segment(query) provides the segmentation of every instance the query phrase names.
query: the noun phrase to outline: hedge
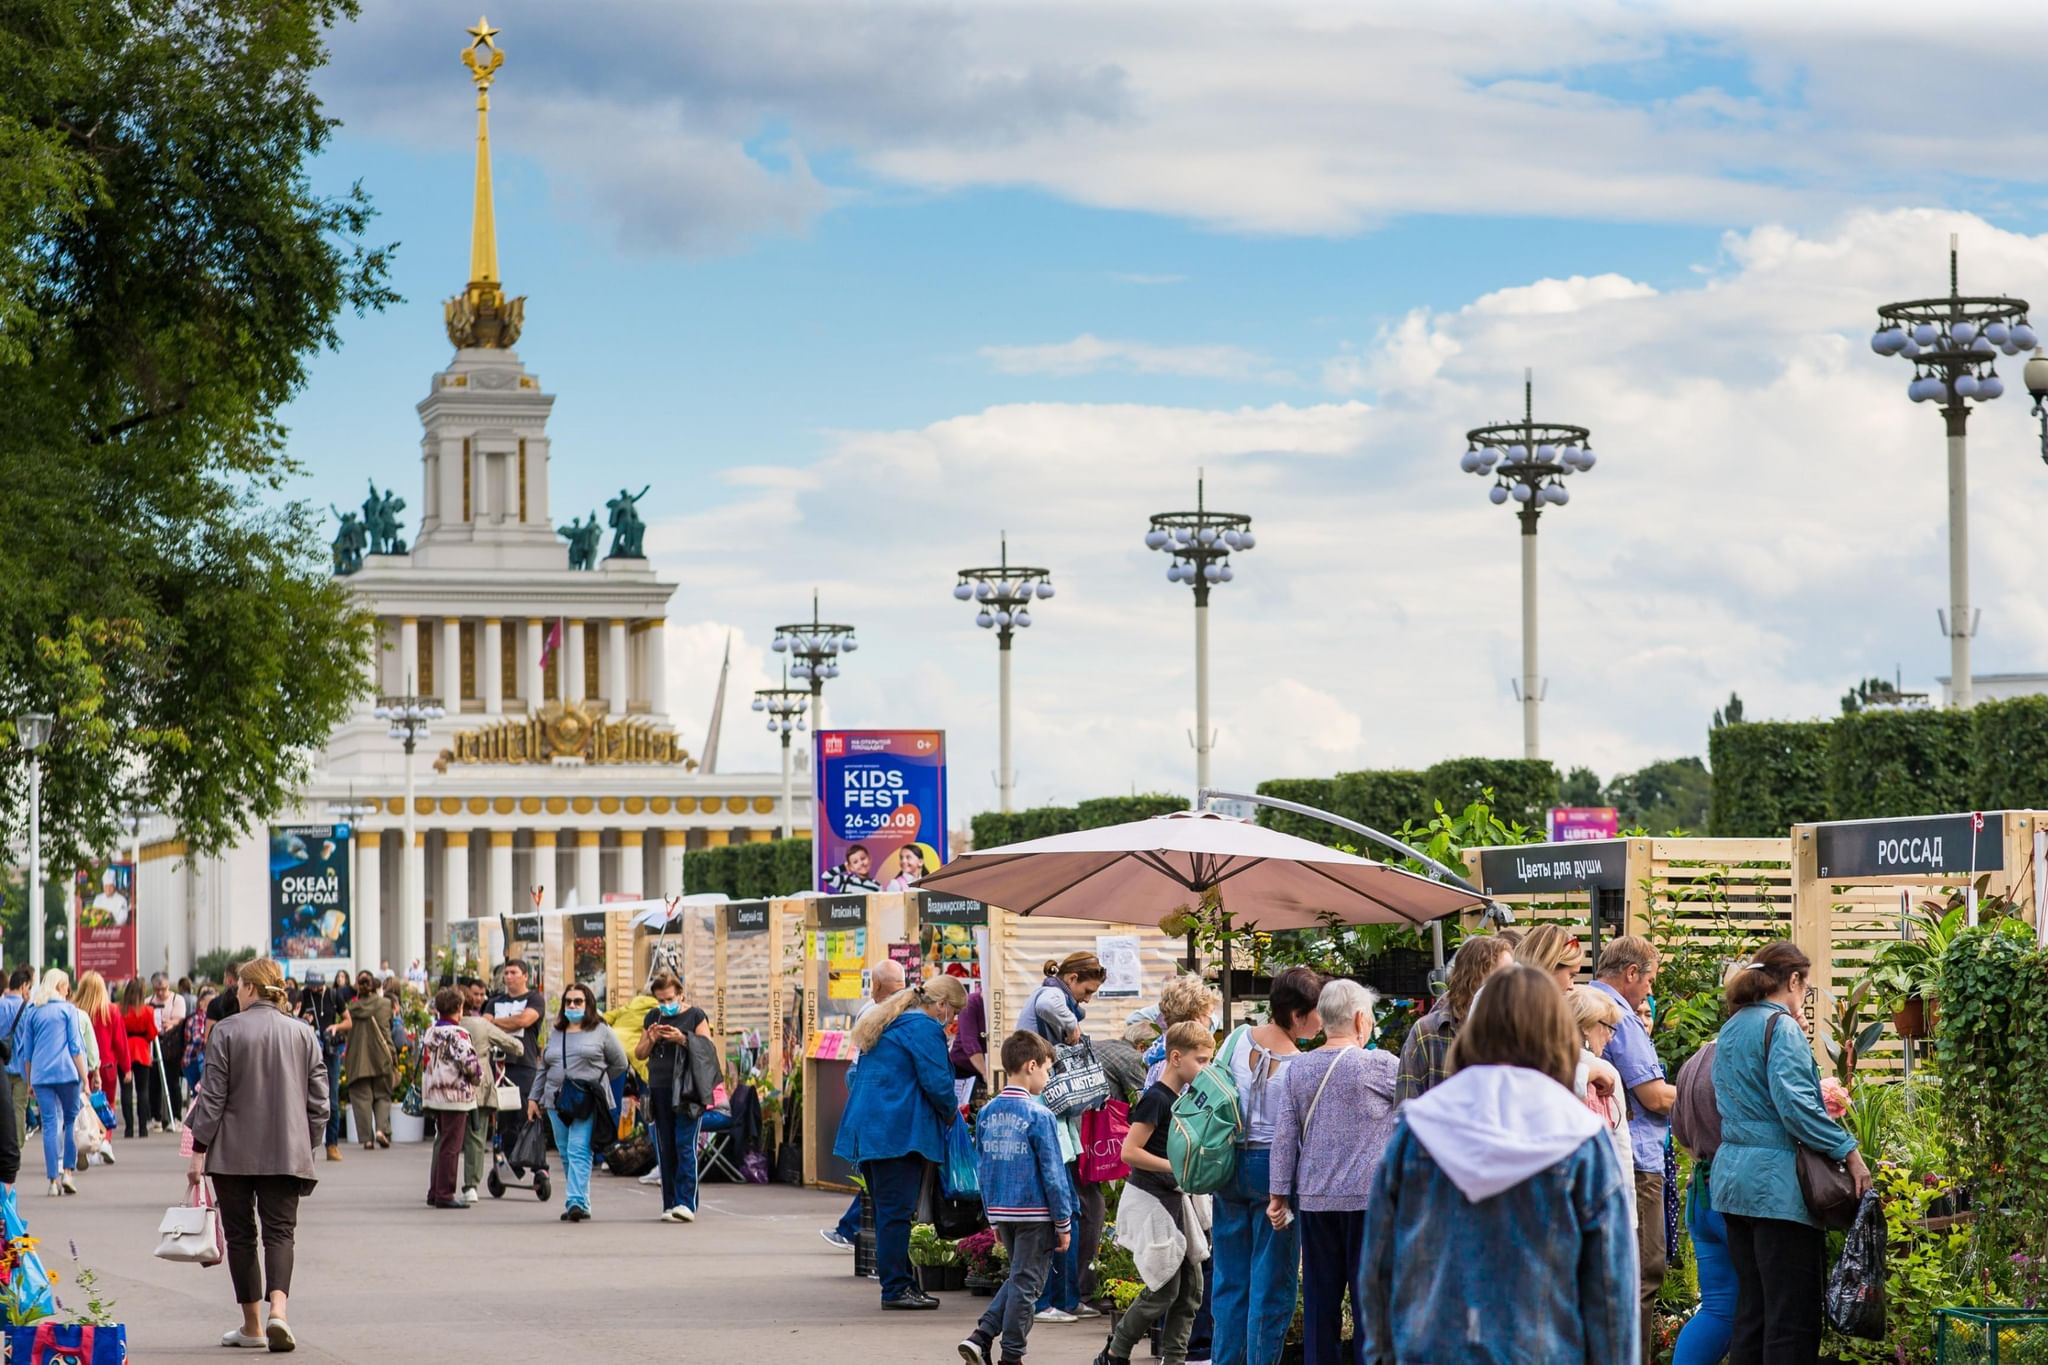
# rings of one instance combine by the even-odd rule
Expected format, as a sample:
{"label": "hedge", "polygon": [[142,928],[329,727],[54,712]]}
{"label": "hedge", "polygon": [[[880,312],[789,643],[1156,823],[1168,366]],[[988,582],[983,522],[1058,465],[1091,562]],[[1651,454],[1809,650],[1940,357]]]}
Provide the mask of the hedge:
{"label": "hedge", "polygon": [[1970,710],[1973,810],[2048,809],[2048,696],[2028,696],[2008,700],[1980,702]]}
{"label": "hedge", "polygon": [[[1341,809],[1335,795],[1337,778],[1282,778],[1263,781],[1256,786],[1254,793],[1291,801],[1338,814],[1349,814]],[[1347,843],[1355,841],[1342,831],[1321,821],[1262,805],[1256,809],[1256,823],[1298,837],[1322,843]]]}
{"label": "hedge", "polygon": [[1828,752],[1831,729],[1829,721],[1737,723],[1711,730],[1709,737],[1709,764],[1713,774],[1708,828],[1714,837],[1783,837],[1793,824],[1828,819]]}
{"label": "hedge", "polygon": [[1548,809],[1556,804],[1561,779],[1555,767],[1548,760],[1463,758],[1437,762],[1422,775],[1425,792],[1425,809],[1415,817],[1418,823],[1432,814],[1434,803],[1440,801],[1447,811],[1455,812],[1480,799],[1485,788],[1493,790],[1492,813],[1508,825],[1518,822],[1538,831],[1545,828]]}
{"label": "hedge", "polygon": [[684,887],[691,894],[721,892],[734,899],[759,899],[793,895],[814,886],[813,847],[811,840],[794,838],[760,843],[744,843],[690,850],[684,854]]}
{"label": "hedge", "polygon": [[[1494,792],[1494,809],[1504,821],[1542,828],[1548,808],[1556,803],[1560,782],[1555,766],[1544,760],[1463,758],[1443,761],[1426,770],[1364,770],[1337,774],[1334,778],[1271,779],[1258,785],[1255,792],[1316,807],[1392,835],[1406,823],[1427,821],[1439,800],[1450,811],[1462,810],[1489,788]],[[1358,845],[1360,836],[1311,818],[1263,807],[1257,813],[1261,824],[1319,842],[1340,845]]]}
{"label": "hedge", "polygon": [[1832,722],[1827,754],[1828,817],[1837,820],[1892,817],[1972,809],[1971,716],[1966,711],[1882,709],[1843,715]]}
{"label": "hedge", "polygon": [[1067,832],[1129,822],[1189,808],[1186,798],[1168,793],[1144,793],[1088,799],[1073,806],[1046,806],[1011,812],[985,811],[972,818],[973,847],[986,849]]}

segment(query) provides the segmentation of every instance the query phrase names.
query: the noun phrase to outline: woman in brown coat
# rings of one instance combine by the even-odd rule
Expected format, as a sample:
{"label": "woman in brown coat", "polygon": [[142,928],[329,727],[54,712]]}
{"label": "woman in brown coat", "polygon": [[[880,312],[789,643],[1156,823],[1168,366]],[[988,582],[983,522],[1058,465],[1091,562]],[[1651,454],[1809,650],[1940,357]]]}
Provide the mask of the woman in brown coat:
{"label": "woman in brown coat", "polygon": [[[204,1074],[185,1120],[193,1151],[187,1177],[193,1186],[210,1177],[214,1186],[234,1290],[242,1312],[242,1326],[223,1334],[222,1345],[288,1351],[296,1344],[286,1320],[299,1199],[315,1187],[312,1153],[321,1144],[328,1111],[327,1079],[320,1045],[312,1027],[281,1012],[286,993],[280,968],[270,959],[255,959],[239,969],[239,1011],[213,1025],[209,1033]],[[259,1313],[267,1297],[270,1314],[266,1325]]]}
{"label": "woman in brown coat", "polygon": [[391,998],[379,990],[374,976],[367,971],[359,974],[357,993],[336,1025],[336,1034],[345,1040],[344,1072],[347,1080],[346,1092],[354,1116],[356,1138],[365,1149],[390,1146],[390,1109],[397,1073],[396,1056],[391,1039],[394,1006]]}

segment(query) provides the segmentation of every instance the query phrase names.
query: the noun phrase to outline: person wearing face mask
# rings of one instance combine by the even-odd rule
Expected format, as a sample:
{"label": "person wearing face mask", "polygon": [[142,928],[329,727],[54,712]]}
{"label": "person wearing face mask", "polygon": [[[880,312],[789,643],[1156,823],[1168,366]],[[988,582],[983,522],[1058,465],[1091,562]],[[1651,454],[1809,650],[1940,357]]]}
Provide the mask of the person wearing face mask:
{"label": "person wearing face mask", "polygon": [[648,1122],[655,1141],[663,1204],[662,1221],[686,1223],[695,1221],[698,1198],[697,1145],[698,1126],[708,1097],[694,1098],[684,1092],[690,1085],[690,1038],[694,1035],[710,1038],[710,1020],[702,1009],[687,1005],[680,980],[662,971],[649,984],[656,1006],[647,1012],[633,1056],[647,1063]]}
{"label": "person wearing face mask", "polygon": [[575,1223],[590,1220],[589,1189],[596,1124],[611,1113],[611,1083],[626,1073],[629,1064],[621,1041],[596,1013],[590,990],[578,982],[563,989],[558,1019],[542,1054],[543,1068],[530,1093],[525,1117],[536,1123],[546,1111],[565,1170],[565,1207],[560,1220]]}

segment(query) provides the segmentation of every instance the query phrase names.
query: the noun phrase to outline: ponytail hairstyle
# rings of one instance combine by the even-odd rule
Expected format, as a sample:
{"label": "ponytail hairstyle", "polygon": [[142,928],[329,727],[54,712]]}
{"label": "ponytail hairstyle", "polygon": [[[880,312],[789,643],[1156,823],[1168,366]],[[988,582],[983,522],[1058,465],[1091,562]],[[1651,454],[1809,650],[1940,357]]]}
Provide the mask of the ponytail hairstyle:
{"label": "ponytail hairstyle", "polygon": [[254,958],[242,964],[237,973],[239,983],[257,992],[262,1002],[275,1006],[283,1004],[287,997],[282,971],[276,962],[268,958]]}
{"label": "ponytail hairstyle", "polygon": [[852,1041],[862,1053],[872,1050],[883,1034],[900,1016],[913,1007],[929,1012],[936,1006],[949,1006],[957,1011],[966,1003],[967,993],[964,984],[957,978],[939,975],[897,992],[865,1013],[852,1030]]}
{"label": "ponytail hairstyle", "polygon": [[1063,978],[1070,977],[1082,982],[1106,980],[1107,971],[1094,953],[1085,951],[1076,951],[1057,961],[1049,959],[1044,963],[1043,970],[1044,975],[1051,978]]}
{"label": "ponytail hairstyle", "polygon": [[1794,974],[1810,978],[1812,964],[1810,959],[1793,941],[1781,939],[1768,943],[1756,951],[1751,961],[1731,973],[1724,987],[1724,1003],[1731,1013],[1782,991]]}

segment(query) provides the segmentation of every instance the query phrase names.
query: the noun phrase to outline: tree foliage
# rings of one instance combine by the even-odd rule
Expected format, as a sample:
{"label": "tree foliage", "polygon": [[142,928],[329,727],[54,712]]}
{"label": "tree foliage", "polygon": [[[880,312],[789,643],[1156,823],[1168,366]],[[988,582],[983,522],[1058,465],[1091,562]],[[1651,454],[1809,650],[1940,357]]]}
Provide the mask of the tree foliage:
{"label": "tree foliage", "polygon": [[1971,708],[1971,784],[1975,809],[2048,809],[2048,696],[2026,696],[2007,700],[1980,702]]}
{"label": "tree foliage", "polygon": [[1607,787],[1607,803],[1617,808],[1623,828],[1639,827],[1660,835],[1678,831],[1694,834],[1704,833],[1708,821],[1712,779],[1703,760],[1690,756],[1656,761],[1632,773],[1619,774]]}
{"label": "tree foliage", "polygon": [[1709,732],[1709,761],[1712,772],[1709,832],[1716,837],[1782,837],[1793,824],[1829,818],[1827,757],[1830,728],[1827,722],[1746,722],[1720,725]]}
{"label": "tree foliage", "polygon": [[[314,194],[305,168],[333,130],[312,91],[329,27],[355,15],[353,0],[150,0],[124,5],[23,0],[0,13],[0,162],[0,523],[0,716],[41,709],[59,717],[45,760],[45,838],[55,867],[110,843],[124,801],[148,802],[174,815],[195,850],[215,850],[290,799],[307,762],[364,686],[368,625],[325,571],[322,540],[307,508],[284,497],[293,468],[277,413],[304,384],[310,355],[335,343],[338,311],[384,306],[386,251],[363,244],[371,210],[359,188],[337,198]],[[26,811],[12,723],[0,723],[0,827],[12,836]]]}
{"label": "tree foliage", "polygon": [[974,848],[986,849],[1062,833],[1129,822],[1188,809],[1187,799],[1168,793],[1145,793],[1087,799],[1074,806],[1045,806],[1007,813],[996,811],[978,813],[972,821]]}
{"label": "tree foliage", "polygon": [[1560,788],[1560,804],[1569,807],[1599,807],[1606,804],[1606,796],[1601,780],[1596,772],[1584,766],[1575,766],[1569,770]]}
{"label": "tree foliage", "polygon": [[1828,809],[1831,819],[1853,819],[1926,814],[1970,809],[1970,716],[1963,711],[1888,709],[1847,713],[1832,723],[1828,747]]}

